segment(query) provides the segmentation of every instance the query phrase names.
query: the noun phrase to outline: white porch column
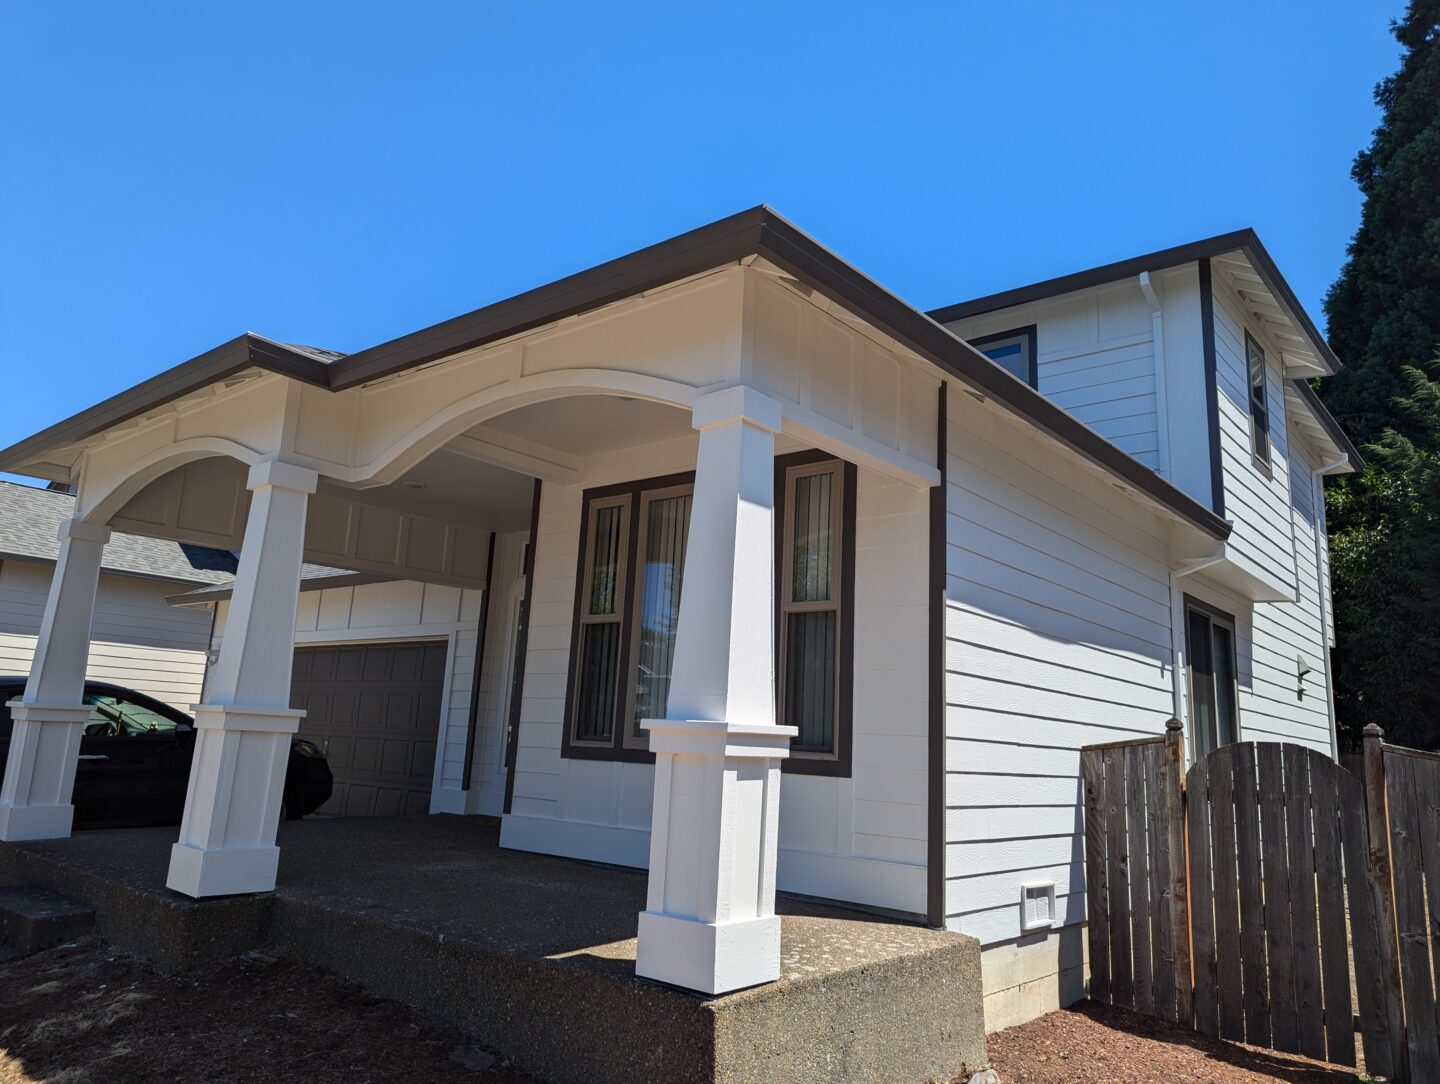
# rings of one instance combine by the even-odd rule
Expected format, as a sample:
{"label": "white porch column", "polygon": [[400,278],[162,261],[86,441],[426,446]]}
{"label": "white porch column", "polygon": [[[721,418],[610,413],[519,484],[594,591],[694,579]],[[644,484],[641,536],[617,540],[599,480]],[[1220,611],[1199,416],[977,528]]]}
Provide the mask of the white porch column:
{"label": "white porch column", "polygon": [[0,841],[69,837],[73,815],[72,795],[83,724],[89,719],[89,708],[82,704],[91,630],[103,549],[111,534],[109,528],[72,519],[62,523],[58,534],[61,546],[24,695],[11,709],[14,724],[0,797]]}
{"label": "white porch column", "polygon": [[291,738],[305,713],[289,708],[293,645],[307,504],[319,478],[315,471],[280,460],[265,460],[251,468],[248,485],[253,494],[219,657],[208,681],[208,703],[195,706],[196,743],[179,842],[173,846],[167,883],[171,889],[195,897],[269,891],[275,887],[279,850],[275,842]]}
{"label": "white porch column", "polygon": [[780,770],[796,728],[775,725],[773,537],[774,437],[782,422],[779,404],[752,389],[737,386],[702,396],[694,404],[694,424],[701,432],[667,719],[644,721],[656,759],[647,908],[639,917],[637,975],[712,994],[772,981],[780,976],[780,920],[774,913]]}

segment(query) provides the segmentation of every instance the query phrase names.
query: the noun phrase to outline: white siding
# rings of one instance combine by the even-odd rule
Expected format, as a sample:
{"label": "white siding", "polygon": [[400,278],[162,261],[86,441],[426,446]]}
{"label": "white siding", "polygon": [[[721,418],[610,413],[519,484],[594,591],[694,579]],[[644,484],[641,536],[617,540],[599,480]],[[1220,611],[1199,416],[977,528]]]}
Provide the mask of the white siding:
{"label": "white siding", "polygon": [[[184,591],[184,585],[102,573],[99,583],[87,673],[88,677],[130,687],[185,710],[200,699],[210,618],[208,612],[170,608],[165,597]],[[52,575],[52,566],[16,560],[0,561],[0,673],[25,674],[30,670]]]}
{"label": "white siding", "polygon": [[1161,432],[1157,409],[1153,321],[1136,279],[1010,308],[946,325],[965,339],[979,338],[1034,324],[1037,330],[1038,390],[1116,445],[1153,469],[1161,467]]}
{"label": "white siding", "polygon": [[1033,881],[1055,881],[1060,926],[1083,921],[1083,835],[1079,757],[1080,746],[1161,732],[1173,709],[1168,537],[1163,524],[1089,471],[1062,458],[1026,428],[1001,418],[963,393],[951,394],[947,507],[946,727],[947,925],[990,945],[1020,936],[1020,885]]}
{"label": "white siding", "polygon": [[[471,791],[466,811],[496,816],[502,812],[505,784],[504,743],[512,675],[518,607],[524,586],[522,558],[528,535],[523,532],[497,537],[491,599],[488,610],[485,655],[483,662]],[[468,712],[475,637],[471,630],[461,630],[456,641],[457,669],[451,713],[462,699]],[[447,764],[463,762],[463,730],[455,728],[451,733],[460,740],[460,758],[447,756]],[[463,681],[459,670],[466,671]]]}

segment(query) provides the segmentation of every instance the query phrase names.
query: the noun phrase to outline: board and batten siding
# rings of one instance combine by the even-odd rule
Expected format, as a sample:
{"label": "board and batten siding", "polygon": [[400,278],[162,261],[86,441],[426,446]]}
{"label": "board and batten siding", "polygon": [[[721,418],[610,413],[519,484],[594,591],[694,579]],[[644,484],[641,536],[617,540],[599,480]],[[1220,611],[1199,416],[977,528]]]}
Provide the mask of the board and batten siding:
{"label": "board and batten siding", "polygon": [[1026,304],[948,324],[949,329],[969,341],[1030,325],[1036,325],[1038,390],[1101,435],[1154,470],[1161,468],[1161,422],[1157,412],[1156,366],[1152,315],[1135,279]]}
{"label": "board and batten siding", "polygon": [[[446,672],[431,808],[432,812],[466,812],[464,792],[460,790],[473,677],[476,634],[482,591],[413,581],[388,581],[377,583],[303,591],[299,594],[295,638],[296,646],[413,640],[444,640],[447,644]],[[221,601],[215,618],[213,648],[218,650],[223,639],[229,602]]]}
{"label": "board and batten siding", "polygon": [[[187,589],[182,585],[102,572],[99,580],[86,676],[132,688],[186,711],[201,698],[210,621],[209,613],[171,608],[165,598]],[[28,675],[33,659],[54,566],[13,559],[0,560],[0,673]]]}
{"label": "board and batten siding", "polygon": [[[786,773],[782,782],[777,882],[785,890],[920,914],[925,912],[927,664],[927,494],[862,468],[857,477],[854,712],[852,775],[847,779]],[[513,801],[501,834],[505,846],[640,867],[648,865],[654,767],[647,763],[573,759],[561,757],[583,488],[546,485],[542,489]],[[652,457],[657,474],[693,468],[693,449],[686,461]]]}
{"label": "board and batten siding", "polygon": [[1169,543],[1165,524],[1078,464],[1065,461],[1028,429],[1004,419],[963,392],[951,392],[947,469],[946,758],[946,911],[948,927],[977,937],[986,946],[1021,937],[1021,885],[1051,880],[1056,888],[1057,928],[1085,919],[1080,749],[1084,745],[1160,733],[1173,710]]}

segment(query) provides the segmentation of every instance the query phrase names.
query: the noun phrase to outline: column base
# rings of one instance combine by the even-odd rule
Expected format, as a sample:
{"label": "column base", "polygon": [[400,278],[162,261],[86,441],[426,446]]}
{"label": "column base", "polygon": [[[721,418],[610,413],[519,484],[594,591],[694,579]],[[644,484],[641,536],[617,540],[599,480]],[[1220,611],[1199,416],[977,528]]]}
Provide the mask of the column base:
{"label": "column base", "polygon": [[699,992],[715,995],[775,981],[780,977],[780,918],[774,915],[726,923],[709,923],[645,910],[639,916],[636,975]]}
{"label": "column base", "polygon": [[68,838],[72,831],[74,808],[71,804],[61,805],[14,806],[0,805],[0,841],[13,842],[32,840]]}
{"label": "column base", "polygon": [[178,843],[172,846],[167,885],[172,890],[196,898],[274,891],[277,876],[279,848],[273,845],[247,848],[209,849]]}

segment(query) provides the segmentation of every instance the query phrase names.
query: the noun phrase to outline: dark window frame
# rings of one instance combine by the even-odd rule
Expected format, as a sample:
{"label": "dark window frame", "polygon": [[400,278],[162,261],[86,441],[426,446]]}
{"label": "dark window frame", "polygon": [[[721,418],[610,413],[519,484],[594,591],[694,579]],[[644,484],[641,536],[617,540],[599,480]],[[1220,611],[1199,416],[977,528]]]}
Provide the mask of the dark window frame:
{"label": "dark window frame", "polygon": [[[1025,340],[1027,353],[1027,374],[1024,381],[1032,388],[1038,390],[1038,325],[1030,324],[1005,331],[968,340],[969,344],[983,354],[987,346],[1013,339]],[[1005,368],[1001,363],[987,357],[988,360],[1000,367]]]}
{"label": "dark window frame", "polygon": [[[1233,681],[1231,693],[1234,706],[1234,734],[1231,742],[1221,743],[1217,716],[1214,749],[1244,740],[1239,685],[1239,624],[1233,614],[1187,593],[1183,597],[1186,661],[1186,686],[1192,763],[1200,759],[1196,714],[1194,647],[1190,634],[1190,617],[1192,613],[1202,615],[1211,625],[1220,624],[1228,629],[1231,639]],[[1211,664],[1211,681],[1215,680],[1213,658]]]}
{"label": "dark window frame", "polygon": [[[1268,370],[1265,349],[1247,328],[1244,335],[1245,350],[1247,398],[1250,420],[1252,454],[1256,462],[1268,471],[1272,463],[1271,415],[1268,396]],[[1257,358],[1259,381],[1257,395],[1256,368]]]}

